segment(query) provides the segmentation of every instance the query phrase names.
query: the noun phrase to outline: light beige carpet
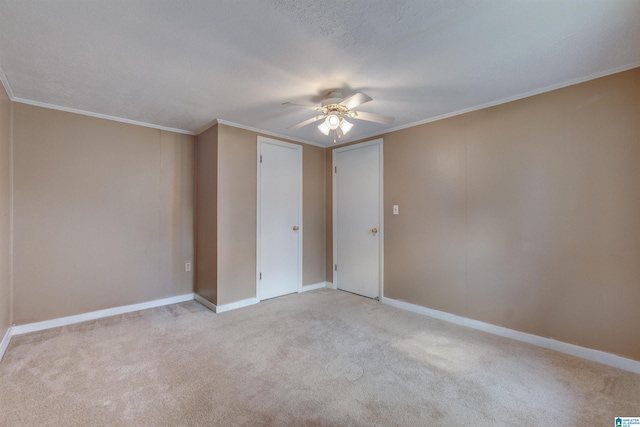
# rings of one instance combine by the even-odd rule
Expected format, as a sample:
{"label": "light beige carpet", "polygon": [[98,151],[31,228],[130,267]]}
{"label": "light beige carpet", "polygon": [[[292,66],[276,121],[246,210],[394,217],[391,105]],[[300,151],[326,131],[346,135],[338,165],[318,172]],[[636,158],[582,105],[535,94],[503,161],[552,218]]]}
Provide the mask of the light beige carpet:
{"label": "light beige carpet", "polygon": [[245,308],[216,315],[193,301],[15,337],[0,365],[0,426],[81,425],[208,425],[445,426],[613,426],[614,416],[640,416],[640,376],[613,368],[414,314],[340,291],[320,290],[273,299]]}

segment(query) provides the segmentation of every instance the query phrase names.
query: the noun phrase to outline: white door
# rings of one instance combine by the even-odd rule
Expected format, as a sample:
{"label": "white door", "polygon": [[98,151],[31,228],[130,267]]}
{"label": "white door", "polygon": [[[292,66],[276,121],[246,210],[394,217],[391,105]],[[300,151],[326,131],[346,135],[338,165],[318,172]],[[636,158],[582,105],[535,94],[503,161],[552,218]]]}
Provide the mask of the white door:
{"label": "white door", "polygon": [[302,146],[286,143],[266,138],[258,137],[258,173],[257,252],[257,297],[261,300],[296,292],[301,288],[302,268]]}
{"label": "white door", "polygon": [[372,298],[379,298],[381,285],[382,225],[382,139],[333,150],[334,168],[334,281],[337,288]]}

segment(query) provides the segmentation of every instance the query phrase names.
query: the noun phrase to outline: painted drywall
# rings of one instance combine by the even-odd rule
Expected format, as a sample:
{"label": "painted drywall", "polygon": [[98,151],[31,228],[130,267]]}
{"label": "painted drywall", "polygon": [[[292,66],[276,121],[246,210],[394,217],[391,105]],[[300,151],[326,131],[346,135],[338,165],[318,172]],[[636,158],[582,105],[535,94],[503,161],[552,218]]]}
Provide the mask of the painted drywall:
{"label": "painted drywall", "polygon": [[192,230],[193,220],[193,137],[132,125],[22,104],[14,102],[14,323],[23,324],[189,293],[193,290],[193,274],[184,271],[184,263],[193,260]]}
{"label": "painted drywall", "polygon": [[0,84],[0,342],[4,337],[11,325],[11,284],[10,277],[11,255],[11,235],[10,228],[11,206],[11,127],[12,120],[11,115],[12,104],[2,84]]}
{"label": "painted drywall", "polygon": [[217,201],[218,193],[217,189],[218,177],[218,124],[213,126],[195,137],[196,150],[195,159],[196,171],[195,186],[196,199],[195,206],[196,216],[195,239],[196,243],[195,280],[195,292],[212,303],[217,305],[217,234],[218,230],[217,223]]}
{"label": "painted drywall", "polygon": [[333,172],[332,163],[333,149],[329,148],[325,150],[325,186],[326,190],[325,197],[325,240],[326,244],[325,249],[325,282],[333,284],[333,191]]}
{"label": "painted drywall", "polygon": [[256,152],[256,135],[252,132],[225,125],[218,125],[218,294],[217,303],[221,305],[256,297]]}
{"label": "painted drywall", "polygon": [[[217,163],[217,291],[215,304],[222,305],[256,297],[256,227],[257,171],[256,162],[258,133],[226,125],[218,124],[217,129]],[[325,227],[324,204],[325,193],[324,148],[301,144],[303,148],[303,285],[315,284],[324,282],[325,272]],[[196,240],[204,233],[199,225]],[[204,167],[210,159],[203,159]]]}
{"label": "painted drywall", "polygon": [[[162,289],[170,289],[172,293],[182,290],[184,294],[193,292],[194,282],[194,180],[194,136],[171,132],[161,131],[160,136],[160,176],[160,233],[160,278]],[[186,271],[188,262],[191,266],[190,271]]]}
{"label": "painted drywall", "polygon": [[[640,360],[640,310],[636,309],[640,296],[640,80],[640,68],[521,100],[384,135],[385,235],[384,295],[392,298],[529,333]],[[392,215],[393,204],[400,206],[400,215]]]}
{"label": "painted drywall", "polygon": [[304,145],[303,150],[303,278],[303,285],[310,285],[325,282],[325,277],[325,185],[325,149],[320,147]]}

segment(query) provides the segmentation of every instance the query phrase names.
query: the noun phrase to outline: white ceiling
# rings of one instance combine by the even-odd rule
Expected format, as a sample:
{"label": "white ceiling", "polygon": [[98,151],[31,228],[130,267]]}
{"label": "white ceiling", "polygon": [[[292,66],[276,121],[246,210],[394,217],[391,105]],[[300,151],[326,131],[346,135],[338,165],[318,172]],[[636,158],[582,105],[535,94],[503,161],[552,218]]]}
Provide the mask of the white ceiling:
{"label": "white ceiling", "polygon": [[216,120],[304,141],[329,145],[333,142],[313,125],[288,132],[287,127],[312,116],[312,111],[281,106],[282,102],[317,103],[326,90],[340,87],[347,96],[360,90],[375,99],[360,110],[394,116],[397,122],[389,126],[356,120],[349,141],[445,116],[534,94],[640,65],[640,0],[291,0],[121,0],[99,1],[71,0],[0,0],[0,64],[11,98],[18,101],[104,115],[194,133]]}

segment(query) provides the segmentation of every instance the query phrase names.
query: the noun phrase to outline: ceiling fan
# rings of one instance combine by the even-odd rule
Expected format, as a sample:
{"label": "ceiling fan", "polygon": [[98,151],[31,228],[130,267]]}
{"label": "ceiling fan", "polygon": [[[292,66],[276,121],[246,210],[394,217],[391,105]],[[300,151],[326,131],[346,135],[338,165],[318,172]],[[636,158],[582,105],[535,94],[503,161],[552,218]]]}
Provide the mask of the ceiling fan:
{"label": "ceiling fan", "polygon": [[350,131],[354,125],[345,119],[348,118],[370,121],[378,123],[389,124],[393,123],[395,119],[389,116],[359,111],[354,109],[367,102],[372,101],[372,98],[363,93],[359,92],[345,98],[342,92],[338,90],[329,91],[319,107],[298,104],[286,102],[281,105],[297,107],[314,110],[320,114],[289,127],[286,129],[297,129],[318,121],[324,120],[317,128],[325,135],[333,134],[334,143],[343,137]]}

